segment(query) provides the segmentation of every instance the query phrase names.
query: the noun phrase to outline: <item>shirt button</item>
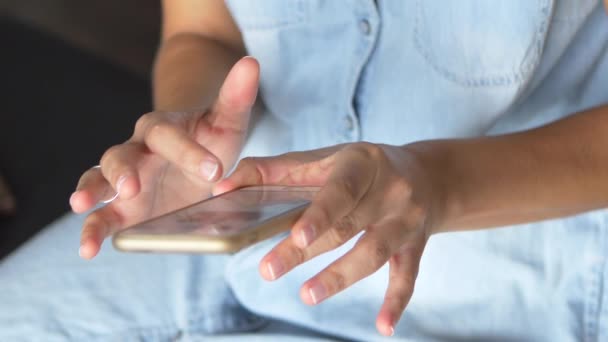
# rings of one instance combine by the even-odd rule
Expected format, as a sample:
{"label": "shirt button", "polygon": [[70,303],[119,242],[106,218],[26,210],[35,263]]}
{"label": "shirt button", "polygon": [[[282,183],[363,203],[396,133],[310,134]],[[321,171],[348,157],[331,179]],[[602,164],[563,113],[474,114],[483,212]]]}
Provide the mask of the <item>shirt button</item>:
{"label": "shirt button", "polygon": [[371,26],[370,22],[366,19],[362,19],[359,23],[359,27],[362,33],[366,35],[369,35],[371,32]]}

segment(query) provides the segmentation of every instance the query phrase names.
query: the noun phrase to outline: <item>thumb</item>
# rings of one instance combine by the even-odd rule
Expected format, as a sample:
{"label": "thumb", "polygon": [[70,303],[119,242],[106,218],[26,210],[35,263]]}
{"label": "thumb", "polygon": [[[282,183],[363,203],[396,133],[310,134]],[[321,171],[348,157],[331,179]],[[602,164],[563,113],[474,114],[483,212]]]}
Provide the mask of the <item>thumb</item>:
{"label": "thumb", "polygon": [[232,174],[215,185],[211,192],[216,195],[244,186],[259,185],[280,185],[303,186],[320,186],[330,173],[332,168],[327,167],[327,159],[331,157],[327,157],[320,160],[309,160],[318,151],[311,151],[307,153],[290,153],[273,157],[248,157],[241,160]]}
{"label": "thumb", "polygon": [[228,74],[219,92],[218,98],[211,109],[208,119],[213,126],[230,129],[238,131],[246,131],[248,126],[251,108],[255,101],[257,95],[260,69],[257,60],[252,57],[247,56],[239,60],[232,68]]}

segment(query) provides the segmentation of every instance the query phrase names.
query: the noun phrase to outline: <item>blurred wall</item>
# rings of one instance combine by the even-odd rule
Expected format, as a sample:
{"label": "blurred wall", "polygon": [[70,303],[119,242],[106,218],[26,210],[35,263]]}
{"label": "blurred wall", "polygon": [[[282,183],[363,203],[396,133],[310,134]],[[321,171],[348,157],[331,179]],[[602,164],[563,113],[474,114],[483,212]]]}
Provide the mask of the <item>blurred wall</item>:
{"label": "blurred wall", "polygon": [[158,40],[159,24],[159,2],[152,0],[0,0],[0,41],[2,45],[0,56],[0,96],[2,103],[0,114],[0,173],[4,176],[16,198],[17,208],[15,215],[5,217],[0,214],[0,260],[50,222],[69,210],[68,199],[83,171],[98,163],[100,157],[107,148],[128,138],[138,117],[151,110],[150,86],[147,78]]}
{"label": "blurred wall", "polygon": [[156,48],[158,43],[160,28],[160,1],[148,0],[0,0],[0,10],[2,14],[16,19],[34,28],[42,30],[57,36],[70,43],[139,74],[148,77]]}

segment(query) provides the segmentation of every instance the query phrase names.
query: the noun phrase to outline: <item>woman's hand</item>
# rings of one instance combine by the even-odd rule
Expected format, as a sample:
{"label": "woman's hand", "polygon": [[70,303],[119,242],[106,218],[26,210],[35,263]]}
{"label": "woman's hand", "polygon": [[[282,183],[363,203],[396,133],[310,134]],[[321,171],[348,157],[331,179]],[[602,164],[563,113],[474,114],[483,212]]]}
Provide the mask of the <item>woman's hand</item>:
{"label": "woman's hand", "polygon": [[359,143],[354,143],[314,151],[290,153],[277,157],[244,159],[230,177],[217,185],[213,192],[219,193],[247,185],[263,184],[308,185],[323,186],[310,205],[293,227],[290,237],[284,240],[263,258],[260,264],[260,272],[265,279],[274,280],[301,264],[320,254],[336,248],[362,232],[361,236],[351,250],[304,284],[300,293],[303,301],[313,306],[375,272],[388,262],[390,267],[390,279],[384,302],[376,322],[378,330],[385,335],[392,335],[394,326],[399,319],[412,295],[422,253],[432,228],[441,222],[442,193],[414,152],[405,147]]}
{"label": "woman's hand", "polygon": [[88,211],[101,201],[110,198],[117,192],[118,197],[108,205],[91,213],[85,221],[81,238],[80,256],[90,259],[97,254],[104,239],[118,230],[151,217],[159,215],[205,198],[209,195],[212,184],[221,178],[224,172],[233,166],[240,152],[247,134],[251,108],[256,98],[259,76],[259,65],[253,58],[245,57],[236,63],[226,78],[215,103],[207,110],[187,112],[154,112],[144,115],[138,120],[132,137],[124,143],[111,148],[101,157],[100,168],[92,168],[82,175],[76,190],[69,200],[74,212]]}

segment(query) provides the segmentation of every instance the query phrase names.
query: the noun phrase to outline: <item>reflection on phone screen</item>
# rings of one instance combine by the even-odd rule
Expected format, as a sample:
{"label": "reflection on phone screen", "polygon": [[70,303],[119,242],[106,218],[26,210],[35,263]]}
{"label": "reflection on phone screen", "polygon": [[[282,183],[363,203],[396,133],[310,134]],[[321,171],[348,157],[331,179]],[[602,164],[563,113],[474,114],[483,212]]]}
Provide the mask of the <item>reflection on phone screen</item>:
{"label": "reflection on phone screen", "polygon": [[298,208],[309,203],[315,193],[311,191],[257,190],[249,190],[243,189],[221,195],[138,225],[128,230],[130,233],[157,234],[193,234],[208,236],[228,236],[237,234],[259,223],[281,214]]}

